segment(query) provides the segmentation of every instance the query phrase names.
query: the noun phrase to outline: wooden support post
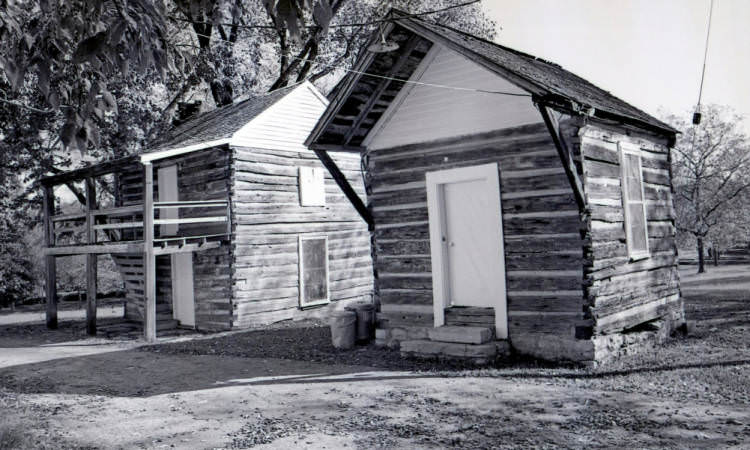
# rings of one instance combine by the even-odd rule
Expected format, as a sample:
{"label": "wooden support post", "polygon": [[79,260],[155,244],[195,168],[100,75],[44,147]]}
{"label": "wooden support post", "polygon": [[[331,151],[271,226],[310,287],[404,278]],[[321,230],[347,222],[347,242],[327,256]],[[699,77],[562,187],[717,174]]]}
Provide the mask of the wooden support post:
{"label": "wooden support post", "polygon": [[314,152],[331,175],[334,180],[344,193],[348,199],[368,225],[368,230],[373,231],[374,227],[374,221],[372,216],[367,207],[354,190],[349,182],[336,164],[327,152],[322,150],[314,150]]}
{"label": "wooden support post", "polygon": [[145,311],[144,324],[144,337],[149,342],[156,342],[156,277],[154,247],[154,222],[153,191],[153,168],[151,163],[144,163],[144,176],[145,184],[144,189],[143,209],[144,268]]}
{"label": "wooden support post", "polygon": [[585,211],[586,203],[583,184],[579,176],[573,157],[572,153],[568,147],[559,127],[559,123],[552,114],[549,107],[544,102],[537,102],[543,119],[553,140],[562,164],[571,186],[580,212]]}
{"label": "wooden support post", "polygon": [[[48,254],[45,258],[46,286],[46,324],[49,329],[56,329],[58,325],[57,308],[56,273],[56,257]],[[55,242],[54,227],[51,218],[54,214],[54,193],[53,186],[45,185],[43,192],[44,226],[44,238],[46,247],[53,247]]]}
{"label": "wooden support post", "polygon": [[[88,335],[96,335],[97,309],[97,278],[98,274],[97,267],[97,254],[91,253],[86,255],[87,302],[86,313],[86,327]],[[87,212],[86,219],[87,243],[92,244],[96,243],[96,232],[94,229],[94,217],[92,213],[97,207],[95,181],[91,177],[87,177],[85,181],[86,205]]]}

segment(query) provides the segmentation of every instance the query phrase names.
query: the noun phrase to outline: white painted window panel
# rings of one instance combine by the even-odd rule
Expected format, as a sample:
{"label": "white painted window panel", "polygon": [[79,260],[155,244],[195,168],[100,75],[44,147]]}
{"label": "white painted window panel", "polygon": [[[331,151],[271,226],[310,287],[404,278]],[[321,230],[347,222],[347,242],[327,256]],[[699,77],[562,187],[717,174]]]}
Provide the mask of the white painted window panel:
{"label": "white painted window panel", "polygon": [[643,171],[640,148],[636,145],[624,142],[617,143],[620,151],[622,204],[625,222],[626,240],[629,256],[634,259],[641,259],[649,256],[649,250],[646,208],[642,175]]}
{"label": "white painted window panel", "polygon": [[[157,172],[158,186],[158,198],[160,202],[179,201],[178,180],[178,170],[177,165],[166,166],[159,168]],[[179,210],[170,208],[168,209],[159,209],[159,219],[179,219]],[[173,235],[177,233],[179,224],[168,224],[166,225],[160,225],[160,236]]]}
{"label": "white painted window panel", "polygon": [[325,184],[324,169],[317,167],[299,167],[299,179],[300,201],[301,206],[325,206],[326,201],[325,196]]}

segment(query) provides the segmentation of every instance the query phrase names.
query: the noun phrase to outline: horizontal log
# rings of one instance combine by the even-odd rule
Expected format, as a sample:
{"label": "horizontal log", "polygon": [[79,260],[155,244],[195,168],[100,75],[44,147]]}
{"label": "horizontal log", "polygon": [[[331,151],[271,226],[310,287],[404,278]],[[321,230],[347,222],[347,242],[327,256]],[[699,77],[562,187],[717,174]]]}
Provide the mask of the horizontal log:
{"label": "horizontal log", "polygon": [[674,310],[678,309],[682,307],[682,301],[678,294],[673,295],[641,305],[630,308],[608,316],[596,319],[594,329],[596,334],[607,334],[624,330],[663,316]]}
{"label": "horizontal log", "polygon": [[433,298],[431,286],[430,288],[421,290],[413,289],[385,289],[380,286],[379,297],[381,304],[400,305],[404,304],[421,305],[433,305]]}

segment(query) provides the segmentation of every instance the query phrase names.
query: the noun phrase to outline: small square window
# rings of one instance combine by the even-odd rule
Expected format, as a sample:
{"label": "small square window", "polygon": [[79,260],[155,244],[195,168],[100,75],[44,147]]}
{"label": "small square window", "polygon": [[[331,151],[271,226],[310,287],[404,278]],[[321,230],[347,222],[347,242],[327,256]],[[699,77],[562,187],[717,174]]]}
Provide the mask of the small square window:
{"label": "small square window", "polygon": [[300,307],[304,307],[328,303],[329,301],[329,279],[327,237],[299,237],[299,264],[300,278],[299,282],[300,290]]}
{"label": "small square window", "polygon": [[621,141],[618,145],[620,152],[621,176],[621,188],[623,203],[627,248],[630,259],[641,259],[649,256],[647,218],[643,184],[641,155],[639,146]]}
{"label": "small square window", "polygon": [[299,167],[299,180],[300,202],[301,206],[325,206],[326,203],[325,192],[324,169],[316,167]]}

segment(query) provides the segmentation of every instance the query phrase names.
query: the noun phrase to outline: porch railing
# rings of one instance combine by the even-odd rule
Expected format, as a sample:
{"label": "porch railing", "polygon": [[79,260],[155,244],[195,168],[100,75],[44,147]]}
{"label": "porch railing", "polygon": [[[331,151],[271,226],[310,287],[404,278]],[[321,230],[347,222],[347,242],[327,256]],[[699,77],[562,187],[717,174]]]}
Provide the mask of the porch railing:
{"label": "porch railing", "polygon": [[[229,227],[229,202],[225,200],[200,200],[196,201],[179,201],[153,202],[152,206],[154,215],[153,226],[158,227],[162,225],[177,225],[179,232],[169,235],[154,231],[154,244],[168,245],[174,243],[185,243],[194,240],[221,238],[227,236],[231,231]],[[78,213],[54,215],[50,217],[55,238],[51,246],[62,237],[75,237],[77,233],[85,233],[89,228],[100,236],[105,233],[107,240],[95,239],[97,243],[139,241],[144,239],[143,220],[144,204],[135,204],[126,206],[91,210]],[[215,231],[220,224],[227,224],[226,231],[209,233],[201,232],[200,227],[192,227],[186,231],[183,225],[203,224]],[[161,211],[175,210],[181,211],[178,218],[161,218]],[[67,245],[93,244],[93,242],[73,242]]]}

